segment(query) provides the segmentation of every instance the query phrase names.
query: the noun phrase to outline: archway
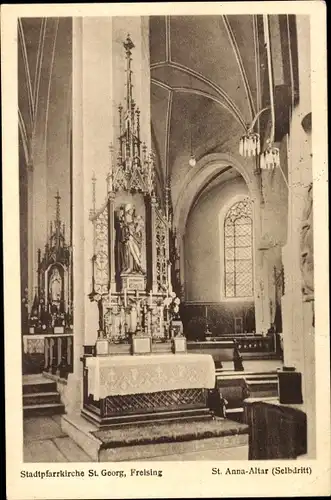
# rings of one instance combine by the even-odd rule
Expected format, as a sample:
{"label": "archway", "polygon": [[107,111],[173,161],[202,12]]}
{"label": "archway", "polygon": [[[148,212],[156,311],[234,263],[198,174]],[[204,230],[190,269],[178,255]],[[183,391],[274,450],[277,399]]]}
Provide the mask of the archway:
{"label": "archway", "polygon": [[[182,300],[187,304],[199,305],[199,315],[206,313],[206,305],[224,304],[229,305],[231,301],[225,301],[222,292],[223,281],[220,250],[222,246],[219,227],[219,214],[237,197],[248,197],[251,201],[253,225],[253,259],[254,263],[253,286],[254,291],[249,300],[245,300],[240,316],[249,317],[247,322],[243,321],[243,331],[264,331],[263,318],[263,304],[267,298],[263,296],[264,282],[264,265],[262,253],[258,250],[261,232],[261,219],[260,208],[261,196],[258,177],[254,171],[253,161],[249,161],[244,165],[231,155],[218,153],[205,156],[199,161],[195,169],[191,170],[182,181],[182,188],[177,199],[174,212],[174,225],[177,229],[180,259],[180,275],[182,291]],[[238,309],[239,301],[235,305],[233,299],[231,309]],[[252,314],[256,318],[251,321]]]}

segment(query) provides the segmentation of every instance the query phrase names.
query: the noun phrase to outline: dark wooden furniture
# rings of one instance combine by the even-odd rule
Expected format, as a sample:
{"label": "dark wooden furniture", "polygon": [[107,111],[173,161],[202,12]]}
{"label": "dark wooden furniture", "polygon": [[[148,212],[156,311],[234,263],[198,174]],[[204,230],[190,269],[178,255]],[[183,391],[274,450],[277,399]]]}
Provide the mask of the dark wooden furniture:
{"label": "dark wooden furniture", "polygon": [[187,352],[195,353],[208,354],[213,357],[216,368],[222,368],[222,362],[229,361],[233,362],[233,369],[236,371],[244,371],[240,355],[237,344],[234,340],[219,341],[193,342],[187,342]]}
{"label": "dark wooden furniture", "polygon": [[73,372],[73,334],[66,332],[62,334],[53,334],[49,333],[39,334],[28,334],[23,336],[23,374],[29,374],[46,373],[54,375],[64,379],[68,379],[68,374]]}
{"label": "dark wooden furniture", "polygon": [[306,414],[296,405],[281,405],[277,399],[262,400],[260,399],[249,398],[244,401],[244,422],[249,425],[249,460],[284,459],[294,459],[301,455],[307,453],[307,425]]}

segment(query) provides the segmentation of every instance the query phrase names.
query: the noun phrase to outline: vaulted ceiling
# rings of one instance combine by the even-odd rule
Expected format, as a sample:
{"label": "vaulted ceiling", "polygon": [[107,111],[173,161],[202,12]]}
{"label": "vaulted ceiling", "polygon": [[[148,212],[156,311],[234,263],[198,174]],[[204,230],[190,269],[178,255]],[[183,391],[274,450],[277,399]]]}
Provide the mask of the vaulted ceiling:
{"label": "vaulted ceiling", "polygon": [[[67,120],[71,110],[71,86],[72,66],[71,53],[72,23],[71,18],[26,18],[18,20],[18,105],[20,136],[27,160],[31,153],[32,137],[39,128],[39,133],[46,134],[53,124],[55,130],[59,128],[59,122],[55,123],[58,118],[59,102],[66,101],[67,105],[65,107],[67,116],[61,115],[61,120]],[[48,147],[52,148],[52,144],[48,143]]]}
{"label": "vaulted ceiling", "polygon": [[[258,36],[260,19],[256,16],[209,16],[151,16],[150,21],[151,114],[152,141],[163,176],[163,182],[170,176],[174,191],[189,168],[188,161],[192,149],[197,159],[213,152],[238,153],[238,140],[244,130],[246,124],[251,122],[261,104],[260,72],[261,68],[261,40]],[[53,121],[56,130],[56,120],[66,118],[58,116],[56,103],[67,95],[69,109],[71,69],[71,18],[49,19],[26,18],[18,24],[19,118],[21,133],[27,148],[31,147],[32,131],[39,123],[45,132]],[[213,185],[226,179],[219,175],[216,179],[212,178]],[[47,145],[51,149],[54,135],[52,130],[52,140]]]}
{"label": "vaulted ceiling", "polygon": [[186,171],[191,148],[197,159],[205,155],[216,151],[226,153],[237,152],[239,138],[242,134],[246,124],[251,122],[256,113],[260,108],[261,97],[260,80],[260,59],[261,47],[258,35],[258,20],[256,16],[241,15],[237,16],[226,15],[212,16],[184,16],[150,17],[151,106],[152,126],[152,138],[161,164],[165,179],[170,176],[173,184]]}

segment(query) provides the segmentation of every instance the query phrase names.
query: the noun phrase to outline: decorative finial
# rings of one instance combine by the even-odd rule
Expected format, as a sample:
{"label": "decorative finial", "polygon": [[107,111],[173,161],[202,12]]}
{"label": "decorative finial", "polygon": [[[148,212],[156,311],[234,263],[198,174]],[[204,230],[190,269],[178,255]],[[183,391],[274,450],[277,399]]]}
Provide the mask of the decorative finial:
{"label": "decorative finial", "polygon": [[56,202],[56,225],[59,225],[60,223],[60,202],[61,198],[59,194],[59,190],[57,190],[57,195],[55,196]]}
{"label": "decorative finial", "polygon": [[128,56],[132,55],[131,54],[131,51],[135,46],[132,40],[131,39],[130,34],[128,34],[126,39],[124,43],[123,41],[123,45],[125,49]]}
{"label": "decorative finial", "polygon": [[167,179],[165,189],[165,211],[166,217],[169,221],[169,209],[170,199],[171,183],[170,176],[168,176]]}

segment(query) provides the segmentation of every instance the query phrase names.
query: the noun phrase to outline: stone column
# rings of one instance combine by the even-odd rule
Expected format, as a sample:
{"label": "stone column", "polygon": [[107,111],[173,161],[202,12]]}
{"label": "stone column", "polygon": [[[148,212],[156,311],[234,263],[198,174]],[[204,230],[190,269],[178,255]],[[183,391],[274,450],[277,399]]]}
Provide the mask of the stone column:
{"label": "stone column", "polygon": [[83,136],[82,107],[83,103],[82,82],[82,41],[83,33],[82,18],[73,18],[73,117],[72,130],[73,152],[72,165],[73,223],[72,233],[73,243],[73,326],[74,330],[73,339],[73,373],[68,376],[67,389],[63,397],[67,413],[70,413],[81,408],[82,400],[82,394],[83,366],[80,358],[83,354],[85,309],[84,298],[84,230],[85,214],[83,209],[84,205],[84,198],[83,151]]}
{"label": "stone column", "polygon": [[74,358],[74,373],[69,376],[65,400],[67,412],[75,411],[82,407],[82,388],[83,374],[81,358],[84,352],[84,345],[94,345],[97,337],[98,323],[98,308],[96,302],[91,302],[88,296],[92,288],[93,224],[88,218],[92,207],[92,176],[96,177],[96,209],[101,208],[107,201],[107,177],[110,166],[110,143],[116,144],[118,132],[118,122],[117,107],[125,97],[125,52],[123,46],[126,37],[129,32],[136,46],[133,53],[133,83],[136,87],[135,100],[141,110],[142,140],[150,141],[149,90],[150,83],[148,73],[145,39],[148,33],[146,19],[137,18],[86,17],[73,19],[73,246]]}
{"label": "stone column", "polygon": [[34,240],[34,207],[33,201],[34,197],[33,192],[33,175],[34,177],[33,166],[31,162],[28,167],[28,226],[27,230],[28,238],[28,297],[30,306],[31,306],[33,301],[34,295],[34,289],[35,283],[37,278],[35,265],[37,257]]}
{"label": "stone column", "polygon": [[48,91],[40,94],[35,109],[34,125],[31,142],[31,167],[33,170],[29,185],[29,194],[31,197],[29,218],[33,219],[31,225],[32,238],[30,239],[29,246],[31,257],[28,262],[32,264],[32,278],[30,286],[33,288],[30,292],[33,297],[37,283],[37,251],[39,247],[42,252],[47,241],[48,232],[47,209],[47,172],[48,168],[47,161],[47,130],[50,101],[50,92],[53,67],[53,52],[56,42],[58,24],[58,20],[56,18],[47,20],[46,36],[50,43],[45,43],[44,50],[40,72],[40,80],[48,83]]}
{"label": "stone column", "polygon": [[265,251],[260,250],[261,233],[262,219],[261,221],[262,207],[260,199],[261,197],[257,190],[254,196],[252,196],[253,204],[253,228],[254,232],[253,245],[254,286],[255,317],[256,333],[261,334],[261,333],[265,334],[267,330],[269,318],[267,305],[268,303],[268,290],[266,285],[267,281]]}
{"label": "stone column", "polygon": [[83,19],[82,34],[82,76],[81,80],[82,86],[83,160],[84,236],[84,284],[83,288],[84,292],[85,319],[84,326],[84,345],[94,345],[97,338],[98,322],[98,308],[96,302],[91,302],[88,296],[92,289],[93,226],[89,218],[89,213],[92,208],[92,178],[95,174],[96,182],[96,211],[107,202],[107,177],[110,167],[110,145],[113,139],[113,110],[112,106],[114,78],[112,64],[112,53],[113,49],[112,38],[113,19],[109,17],[87,17]]}
{"label": "stone column", "polygon": [[307,197],[307,190],[312,178],[311,139],[302,126],[302,119],[311,111],[310,62],[309,16],[297,16],[300,94],[298,106],[294,109],[290,125],[289,190],[288,240],[283,250],[283,257],[285,276],[285,295],[283,299],[284,362],[285,365],[293,366],[302,373],[303,409],[307,414],[308,428],[308,458],[314,458],[315,450],[315,410],[315,345],[312,310],[311,303],[305,302],[302,292],[302,275],[300,267],[300,239],[304,208]]}

